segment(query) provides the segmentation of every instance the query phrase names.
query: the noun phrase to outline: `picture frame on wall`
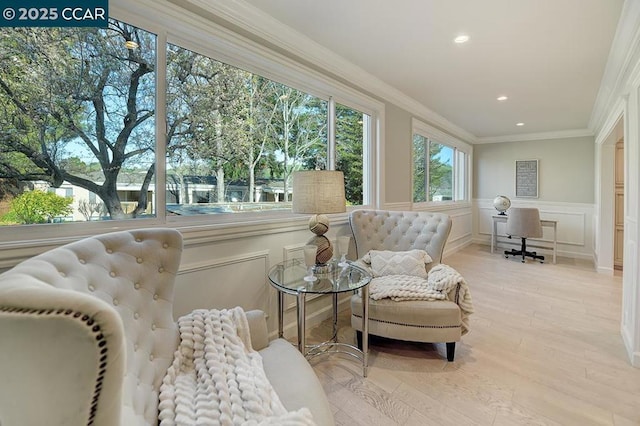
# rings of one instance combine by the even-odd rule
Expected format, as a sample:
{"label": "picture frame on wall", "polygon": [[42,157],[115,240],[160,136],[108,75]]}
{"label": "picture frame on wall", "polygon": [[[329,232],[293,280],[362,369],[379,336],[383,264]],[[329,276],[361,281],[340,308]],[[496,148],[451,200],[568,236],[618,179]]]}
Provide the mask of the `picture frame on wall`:
{"label": "picture frame on wall", "polygon": [[516,197],[523,198],[538,198],[539,174],[538,175],[539,165],[539,160],[535,159],[530,159],[526,160],[515,160],[515,173],[516,171],[515,181],[516,185],[515,192]]}

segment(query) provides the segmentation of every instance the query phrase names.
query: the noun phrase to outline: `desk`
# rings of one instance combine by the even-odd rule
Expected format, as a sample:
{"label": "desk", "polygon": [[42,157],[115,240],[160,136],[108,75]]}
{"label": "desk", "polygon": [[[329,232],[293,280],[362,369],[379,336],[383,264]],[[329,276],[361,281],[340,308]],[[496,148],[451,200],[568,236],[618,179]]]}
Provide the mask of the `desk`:
{"label": "desk", "polygon": [[[326,353],[340,353],[347,354],[362,361],[364,378],[367,376],[368,360],[368,287],[371,277],[366,271],[352,264],[341,268],[335,260],[323,268],[323,272],[314,274],[318,279],[312,282],[304,281],[307,270],[305,263],[299,259],[294,259],[276,264],[269,272],[269,279],[272,285],[278,292],[278,336],[283,338],[284,294],[296,295],[297,311],[298,341],[298,349],[308,359]],[[341,343],[337,341],[338,293],[351,292],[361,289],[363,303],[362,312],[363,318],[362,349],[347,343]],[[333,337],[329,340],[315,345],[306,345],[306,294],[331,294],[333,298]]]}
{"label": "desk", "polygon": [[[494,247],[497,247],[497,226],[499,222],[507,223],[507,215],[493,215],[492,218],[493,222],[492,226],[491,241],[491,253],[494,253]],[[553,264],[557,263],[556,262],[557,250],[557,221],[553,220],[540,220],[542,227],[553,227],[553,244],[552,248],[553,252]]]}

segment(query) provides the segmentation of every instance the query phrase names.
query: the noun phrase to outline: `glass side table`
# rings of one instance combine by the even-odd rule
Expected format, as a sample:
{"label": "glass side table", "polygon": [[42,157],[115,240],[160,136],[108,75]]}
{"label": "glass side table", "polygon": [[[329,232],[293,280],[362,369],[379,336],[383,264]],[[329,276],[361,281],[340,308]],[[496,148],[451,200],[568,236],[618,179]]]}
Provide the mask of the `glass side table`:
{"label": "glass side table", "polygon": [[[278,336],[283,338],[284,300],[284,294],[296,295],[297,313],[298,343],[298,350],[308,359],[327,353],[341,353],[349,355],[361,361],[363,366],[363,376],[367,377],[368,359],[368,287],[371,277],[366,271],[352,264],[343,267],[339,266],[335,260],[325,266],[317,267],[314,274],[318,279],[310,282],[304,280],[307,270],[305,263],[300,259],[293,259],[275,265],[269,272],[269,279],[272,285],[278,292]],[[333,337],[329,340],[318,344],[306,345],[306,294],[327,294],[333,296]],[[338,294],[348,292],[352,292],[360,289],[362,297],[362,316],[363,320],[362,341],[362,349],[352,344],[338,342],[337,333]]]}

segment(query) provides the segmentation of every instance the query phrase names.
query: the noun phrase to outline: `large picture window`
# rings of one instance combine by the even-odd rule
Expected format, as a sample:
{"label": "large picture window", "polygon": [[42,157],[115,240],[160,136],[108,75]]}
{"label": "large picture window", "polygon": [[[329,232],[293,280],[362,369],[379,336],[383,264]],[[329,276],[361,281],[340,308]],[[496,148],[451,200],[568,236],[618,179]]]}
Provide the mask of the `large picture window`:
{"label": "large picture window", "polygon": [[413,203],[428,202],[459,201],[467,200],[467,187],[469,162],[468,153],[465,149],[460,149],[465,146],[459,141],[448,141],[450,144],[440,142],[435,138],[448,139],[452,138],[439,133],[425,124],[418,122],[417,127],[414,122],[414,129],[412,149],[412,169]]}
{"label": "large picture window", "polygon": [[[336,169],[344,172],[348,205],[370,203],[366,170],[372,163],[364,153],[371,152],[372,114],[334,101],[324,79],[310,91],[235,66],[180,42],[164,42],[171,37],[161,31],[149,31],[111,18],[108,28],[0,28],[0,167],[0,225],[14,225],[136,219],[162,220],[173,217],[228,213],[257,213],[291,209],[293,171],[308,169]],[[313,81],[303,74],[296,82]],[[296,74],[281,69],[284,76]]]}
{"label": "large picture window", "polygon": [[167,105],[168,145],[166,166],[167,174],[167,212],[171,215],[187,215],[209,213],[283,209],[290,208],[291,192],[291,176],[295,170],[327,168],[327,101],[174,45],[169,45],[167,51]]}
{"label": "large picture window", "polygon": [[156,38],[154,34],[118,21],[110,21],[108,28],[2,28],[0,34],[0,136],[0,223],[5,224],[26,224],[69,221],[83,221],[153,216],[157,210],[154,198],[155,174],[155,160]]}

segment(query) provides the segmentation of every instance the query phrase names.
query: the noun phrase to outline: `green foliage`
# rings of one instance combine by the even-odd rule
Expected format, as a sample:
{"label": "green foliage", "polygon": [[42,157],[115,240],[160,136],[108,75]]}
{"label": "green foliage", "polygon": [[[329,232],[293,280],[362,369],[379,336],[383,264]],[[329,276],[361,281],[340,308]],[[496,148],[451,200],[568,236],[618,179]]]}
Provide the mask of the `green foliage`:
{"label": "green foliage", "polygon": [[413,153],[412,157],[413,161],[413,202],[423,202],[427,201],[426,197],[427,193],[426,187],[427,183],[427,172],[426,151],[428,143],[428,139],[416,134],[413,138]]}
{"label": "green foliage", "polygon": [[451,200],[453,188],[453,171],[452,164],[443,157],[443,151],[451,151],[450,155],[454,155],[451,148],[430,140],[429,149],[430,154],[429,161],[429,200],[433,201],[436,194],[443,196],[445,200]]}
{"label": "green foliage", "polygon": [[25,192],[12,200],[9,212],[2,217],[2,222],[7,223],[31,224],[52,222],[55,217],[66,216],[74,212],[70,206],[73,201],[72,197],[63,197],[51,192],[46,192],[38,190],[34,190]]}
{"label": "green foliage", "polygon": [[337,160],[336,169],[343,171],[345,178],[345,196],[348,204],[355,205],[363,205],[363,124],[364,118],[362,113],[356,110],[337,104],[336,107],[336,120]]}
{"label": "green foliage", "polygon": [[[447,155],[451,156],[453,153],[451,148],[428,139],[420,135],[416,134],[413,139],[413,202],[418,202],[433,201],[435,195],[441,195],[445,200],[453,198],[453,170],[451,162],[451,158],[447,158]],[[450,153],[442,151],[451,151]]]}
{"label": "green foliage", "polygon": [[[149,178],[143,185],[148,185],[154,170],[153,155],[155,148],[154,124],[155,92],[155,36],[131,26],[111,20],[108,28],[0,28],[0,165],[0,177],[25,181],[44,181],[57,188],[65,181],[99,195],[113,218],[124,216],[117,190],[118,175],[125,165],[148,166]],[[70,158],[70,152],[91,156],[103,172],[100,180],[86,177],[88,169],[77,159]],[[135,49],[126,49],[126,40],[135,41],[139,47]],[[146,198],[139,203],[142,210],[146,207]],[[139,193],[146,194],[145,187]]]}

